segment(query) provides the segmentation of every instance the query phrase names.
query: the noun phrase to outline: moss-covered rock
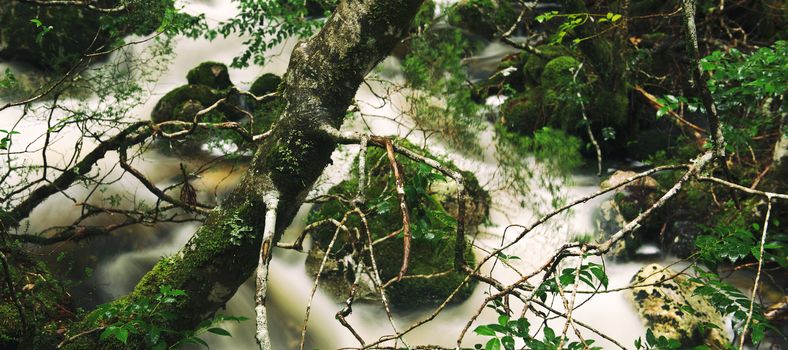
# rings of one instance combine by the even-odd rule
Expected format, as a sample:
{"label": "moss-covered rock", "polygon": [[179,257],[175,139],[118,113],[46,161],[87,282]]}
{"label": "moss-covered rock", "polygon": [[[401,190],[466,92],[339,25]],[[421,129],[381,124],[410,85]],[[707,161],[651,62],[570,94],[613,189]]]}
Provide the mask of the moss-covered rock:
{"label": "moss-covered rock", "polygon": [[222,63],[214,62],[204,62],[192,69],[187,74],[187,80],[190,85],[202,85],[219,90],[226,89],[233,85],[230,79],[227,66]]}
{"label": "moss-covered rock", "polygon": [[522,68],[523,73],[524,83],[529,86],[538,86],[541,82],[541,76],[545,66],[549,62],[554,59],[563,56],[574,56],[573,52],[565,46],[557,45],[540,45],[535,48],[539,51],[539,54],[532,53],[526,54]]}
{"label": "moss-covered rock", "polygon": [[[613,194],[613,198],[602,203],[595,219],[599,240],[603,241],[624,227],[626,223],[636,218],[640,213],[654,204],[659,197],[659,183],[651,177],[643,177],[615,190]],[[660,243],[659,237],[653,237],[659,234],[659,229],[652,224],[659,220],[650,220],[633,235],[628,235],[611,249],[610,255],[616,258],[626,260],[634,257],[638,248],[645,242]],[[619,170],[599,185],[603,190],[620,184],[637,173]]]}
{"label": "moss-covered rock", "polygon": [[[651,329],[656,337],[664,337],[680,341],[683,348],[693,348],[700,345],[704,345],[713,350],[729,349],[729,340],[724,331],[726,327],[724,320],[709,301],[700,296],[693,295],[693,291],[700,285],[690,282],[688,278],[672,270],[663,267],[657,264],[652,264],[642,268],[632,279],[631,283],[633,287],[630,294],[635,306],[647,327]],[[687,307],[694,311],[689,312]]]}
{"label": "moss-covered rock", "polygon": [[154,108],[151,117],[152,121],[156,123],[171,120],[191,121],[195,115],[190,112],[195,113],[201,109],[211,105],[222,98],[209,87],[204,85],[184,85],[173,90],[164,95],[158,102]]}
{"label": "moss-covered rock", "polygon": [[[22,61],[47,70],[64,71],[70,69],[83,59],[83,54],[95,51],[105,51],[119,45],[124,37],[131,34],[146,35],[158,28],[167,9],[172,7],[172,0],[142,0],[124,1],[128,10],[112,14],[104,14],[79,6],[42,6],[15,0],[0,0],[0,59]],[[110,8],[117,5],[119,1],[99,1],[100,6]],[[41,22],[40,27],[33,23],[33,18]],[[44,30],[51,26],[50,30],[41,35]]]}
{"label": "moss-covered rock", "polygon": [[[456,196],[452,196],[452,187],[450,183],[426,166],[398,156],[406,186],[406,199],[409,211],[413,237],[410,254],[408,275],[438,275],[431,278],[406,278],[387,287],[387,296],[395,307],[402,309],[438,304],[451,294],[464,280],[465,275],[454,270],[456,218],[451,215],[456,205]],[[385,151],[377,148],[369,148],[366,160],[369,177],[369,184],[365,193],[367,210],[366,218],[374,241],[400,229],[402,224],[397,196],[393,191],[394,183]],[[400,235],[380,242],[374,246],[375,260],[384,282],[396,277],[401,267],[403,256],[403,241]],[[470,173],[466,173],[466,187],[471,198],[467,204],[466,228],[477,225],[486,219],[489,197]],[[341,219],[350,206],[340,200],[322,204],[310,214],[310,221],[315,222],[328,218]],[[335,261],[342,261],[344,257],[352,252],[352,239],[342,232],[328,256]],[[352,279],[353,268],[339,263],[342,267],[340,273],[346,277],[329,288],[339,298],[346,298]],[[324,252],[336,229],[331,225],[324,225],[311,233],[316,245]],[[354,175],[331,189],[330,193],[351,198],[356,195],[358,177]],[[460,301],[468,297],[474,286],[466,284],[460,290],[453,301]],[[351,215],[345,223],[347,227],[356,227],[365,232],[357,215]],[[312,271],[316,271],[318,253],[306,262]],[[471,250],[467,249],[464,254],[469,264],[474,265],[475,260]],[[371,266],[372,261],[365,257],[366,266]],[[329,271],[329,277],[338,273]],[[451,163],[445,162],[449,166],[454,167]]]}
{"label": "moss-covered rock", "polygon": [[502,32],[508,30],[511,25],[516,21],[518,14],[514,9],[511,2],[496,0],[462,0],[454,5],[449,11],[448,22],[455,27],[461,28],[489,40],[496,38]]}
{"label": "moss-covered rock", "polygon": [[531,135],[536,131],[549,124],[549,117],[544,113],[542,107],[542,90],[538,88],[531,88],[525,92],[508,99],[501,107],[499,113],[500,122],[507,127],[508,130],[514,131],[524,135]]}
{"label": "moss-covered rock", "polygon": [[275,74],[271,73],[266,73],[256,79],[250,87],[249,91],[256,96],[262,96],[271,93],[275,92],[278,88],[282,81],[280,77]]}

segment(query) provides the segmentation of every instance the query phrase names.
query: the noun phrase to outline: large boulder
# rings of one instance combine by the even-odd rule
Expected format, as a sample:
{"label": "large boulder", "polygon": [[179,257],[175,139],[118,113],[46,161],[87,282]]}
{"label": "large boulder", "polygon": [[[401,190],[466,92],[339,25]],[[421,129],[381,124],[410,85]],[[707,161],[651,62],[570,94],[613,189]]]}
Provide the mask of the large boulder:
{"label": "large boulder", "polygon": [[226,89],[233,85],[230,79],[227,66],[221,63],[207,61],[200,64],[196,67],[190,70],[187,74],[187,80],[190,85],[202,85],[207,86],[213,89],[221,90]]}
{"label": "large boulder", "polygon": [[[430,278],[407,278],[391,285],[385,291],[393,306],[399,309],[406,309],[439,304],[457,288],[464,279],[464,275],[454,270],[454,255],[457,207],[456,186],[425,165],[397,156],[406,185],[406,196],[413,238],[411,245],[408,275],[436,275]],[[402,221],[393,178],[385,150],[370,147],[367,153],[366,160],[369,179],[365,194],[366,220],[374,241],[402,228]],[[353,280],[353,267],[348,258],[352,250],[352,240],[343,232],[328,255],[330,262],[326,274],[329,285],[325,289],[339,298],[345,299]],[[403,240],[401,234],[385,240],[374,246],[375,261],[384,282],[396,277],[399,272],[403,257]],[[490,201],[489,196],[470,173],[466,173],[466,186],[469,197],[466,203],[466,226],[469,232],[486,219]],[[316,271],[336,230],[332,225],[322,225],[310,233],[319,252],[311,253],[306,260],[309,271]],[[310,222],[317,222],[328,218],[339,219],[352,207],[344,201],[329,201],[316,208],[310,215]],[[331,188],[329,193],[347,198],[354,198],[358,187],[358,176],[354,173],[351,178]],[[349,229],[358,228],[363,235],[366,230],[357,215],[351,214],[345,224]],[[452,301],[457,302],[469,297],[474,286],[465,284]],[[473,266],[475,260],[471,249],[466,249],[465,259]],[[371,266],[372,261],[365,256],[365,266]],[[447,166],[455,168],[450,162],[443,162]],[[400,140],[410,148],[415,146]]]}
{"label": "large boulder", "polygon": [[158,123],[171,120],[192,121],[196,112],[213,104],[222,97],[214,92],[210,87],[203,85],[185,85],[172,90],[164,95],[158,102],[152,111],[151,118],[153,122]]}
{"label": "large boulder", "polygon": [[645,324],[657,336],[680,341],[684,349],[692,348],[696,346],[703,345],[713,350],[729,349],[729,336],[723,331],[726,327],[724,319],[709,301],[700,296],[693,295],[693,291],[700,285],[692,283],[686,276],[657,264],[652,264],[644,267],[632,278],[631,300]]}
{"label": "large boulder", "polygon": [[522,67],[524,83],[529,86],[538,86],[541,82],[541,76],[546,64],[552,60],[564,56],[575,56],[575,53],[565,46],[557,45],[541,45],[536,47],[539,53],[529,53],[525,55]]}
{"label": "large boulder", "polygon": [[[597,239],[604,241],[624,227],[626,223],[634,219],[644,210],[654,204],[659,197],[659,183],[651,177],[644,177],[614,190],[612,198],[602,203],[595,217],[597,232]],[[634,257],[638,249],[643,242],[659,243],[659,237],[653,237],[654,231],[650,225],[644,225],[636,234],[628,236],[616,243],[611,250],[610,255],[620,259],[628,259]],[[637,175],[632,171],[618,170],[600,184],[601,189],[606,189],[619,185],[627,179]]]}
{"label": "large boulder", "polygon": [[537,88],[532,88],[524,92],[514,96],[506,100],[499,110],[499,118],[502,125],[506,126],[508,130],[516,132],[525,135],[530,135],[545,126],[549,125],[550,120],[549,116],[543,113],[541,101],[543,93],[541,89]]}
{"label": "large boulder", "polygon": [[[482,189],[474,175],[469,172],[463,172],[465,180],[466,195],[465,198],[465,223],[468,233],[474,233],[478,226],[484,223],[488,217],[491,199],[489,194]],[[449,215],[457,219],[459,215],[459,209],[457,193],[457,182],[450,179],[433,182],[428,188],[433,197],[439,202]]]}
{"label": "large boulder", "polygon": [[256,96],[263,96],[267,94],[275,92],[278,88],[282,81],[280,77],[272,73],[266,73],[256,79],[250,87],[249,91]]}
{"label": "large boulder", "polygon": [[512,7],[512,3],[508,1],[494,0],[461,0],[449,9],[448,22],[454,26],[465,30],[489,40],[496,38],[503,32],[509,29],[512,24],[516,22],[519,13]]}

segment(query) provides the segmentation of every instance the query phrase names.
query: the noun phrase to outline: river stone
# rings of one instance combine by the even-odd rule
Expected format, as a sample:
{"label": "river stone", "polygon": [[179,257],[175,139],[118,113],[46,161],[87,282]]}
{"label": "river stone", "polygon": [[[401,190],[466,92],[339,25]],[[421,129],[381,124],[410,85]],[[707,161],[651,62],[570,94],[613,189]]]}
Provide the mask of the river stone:
{"label": "river stone", "polygon": [[[185,114],[178,114],[180,108],[185,102],[193,106],[197,104],[204,106],[210,106],[222,97],[213,92],[208,86],[202,85],[184,85],[169,92],[161,98],[152,111],[151,118],[154,123],[158,123],[170,120],[182,120],[177,117],[183,117]],[[182,121],[191,121],[193,118],[187,118]]]}
{"label": "river stone", "polygon": [[[462,301],[470,296],[476,282],[464,283],[465,275],[455,270],[456,223],[452,218],[451,210],[456,211],[456,185],[438,178],[429,181],[423,164],[398,156],[400,170],[406,182],[406,194],[413,238],[411,242],[408,275],[432,276],[428,278],[407,278],[386,287],[386,295],[392,307],[399,310],[414,309],[439,305],[462,284],[452,300],[453,304]],[[393,178],[386,151],[376,147],[369,147],[366,154],[367,174],[366,201],[362,207],[365,212],[364,224],[357,214],[349,215],[344,224],[353,233],[356,229],[364,235],[367,226],[373,241],[387,237],[392,231],[396,235],[402,227],[402,218]],[[347,297],[352,279],[341,261],[353,253],[353,236],[341,231],[328,257],[334,261],[328,266],[331,271],[344,269],[342,273],[330,273],[343,279],[329,277],[320,285],[342,300]],[[404,245],[402,236],[392,236],[375,244],[374,249],[375,262],[384,283],[397,277],[402,266]],[[489,204],[489,196],[479,185],[472,173],[464,172],[465,184],[469,197],[466,226],[469,230],[485,220]],[[329,219],[341,219],[352,207],[352,203],[339,200],[330,200],[315,207],[309,218],[310,224]],[[335,225],[323,224],[315,227],[310,232],[316,247],[325,251],[336,230]],[[355,197],[358,187],[358,175],[353,171],[350,177],[331,188],[329,194],[347,198]],[[307,268],[311,271],[317,271],[323,255],[316,253],[309,255],[306,260]],[[466,237],[465,260],[471,266],[475,266],[475,257]],[[396,140],[399,146],[417,151],[418,147],[404,140]],[[444,160],[443,165],[459,171],[452,163]],[[372,265],[372,260],[365,256],[365,262],[368,267]],[[425,156],[436,159],[425,150]]]}
{"label": "river stone", "polygon": [[[475,177],[465,175],[466,181],[465,185],[466,189],[465,206],[465,226],[468,233],[472,233],[476,231],[477,227],[485,221],[489,213],[490,198],[488,193],[482,190]],[[455,218],[459,218],[459,209],[457,197],[457,183],[450,179],[444,181],[437,181],[430,185],[429,191],[435,199],[439,201],[448,214]]]}
{"label": "river stone", "polygon": [[203,85],[211,88],[220,90],[228,88],[232,85],[229,75],[227,66],[222,63],[208,61],[200,64],[188,72],[187,77],[188,83],[192,85]]}
{"label": "river stone", "polygon": [[[691,282],[683,275],[679,275],[674,271],[657,264],[651,264],[641,268],[631,281],[632,288],[630,293],[631,299],[646,327],[650,328],[656,337],[664,336],[669,339],[676,339],[682,343],[682,348],[691,348],[703,344],[713,350],[721,349],[727,349],[729,342],[729,337],[723,330],[726,326],[723,318],[707,300],[701,297],[693,295],[693,290],[699,286]],[[704,327],[705,331],[702,335],[698,329],[705,324],[712,324],[719,328]],[[687,312],[685,307],[690,307],[695,313]]]}
{"label": "river stone", "polygon": [[[614,199],[621,213],[627,221],[632,220],[655,203],[659,197],[659,183],[654,179],[647,176],[634,181],[626,185],[615,190],[614,195]],[[634,171],[628,171],[618,170],[611,175],[611,177],[601,183],[600,188],[605,189],[621,184],[627,179],[637,175]]]}
{"label": "river stone", "polygon": [[[329,257],[323,267],[320,278],[320,285],[322,290],[340,300],[345,299],[349,296],[355,276],[354,271],[356,267],[354,263]],[[375,291],[374,284],[367,274],[362,273],[355,295],[355,301],[377,301],[381,299]],[[309,250],[305,266],[307,273],[311,276],[315,276],[320,269],[320,265],[325,256],[325,251],[316,245]]]}
{"label": "river stone", "polygon": [[266,73],[256,79],[251,86],[249,90],[254,95],[259,97],[271,93],[275,92],[278,88],[282,81],[280,77],[272,73]]}

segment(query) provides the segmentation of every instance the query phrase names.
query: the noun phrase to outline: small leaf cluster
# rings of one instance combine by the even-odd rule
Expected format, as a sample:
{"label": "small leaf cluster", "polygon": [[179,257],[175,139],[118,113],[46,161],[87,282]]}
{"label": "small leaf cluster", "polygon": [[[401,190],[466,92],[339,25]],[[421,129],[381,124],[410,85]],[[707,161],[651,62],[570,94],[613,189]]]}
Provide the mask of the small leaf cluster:
{"label": "small leaf cluster", "polygon": [[[646,341],[644,344],[641,338],[635,339],[634,344],[635,348],[639,350],[641,349],[646,350],[672,350],[681,348],[682,345],[681,342],[675,339],[669,339],[664,336],[656,337],[651,329],[647,329],[646,336]],[[703,346],[699,346],[692,349],[695,350],[699,350],[708,349],[707,347]]]}
{"label": "small leaf cluster", "polygon": [[755,346],[763,340],[766,328],[773,328],[763,314],[763,309],[759,304],[754,303],[738,289],[730,284],[721,280],[717,274],[708,272],[699,269],[695,272],[697,276],[689,279],[690,282],[700,285],[694,289],[693,294],[705,298],[724,316],[732,316],[734,329],[741,332],[747,319],[750,308],[753,308],[752,319],[748,327],[751,331],[751,341]]}
{"label": "small leaf cluster", "polygon": [[[231,336],[226,330],[215,326],[218,322],[233,321],[239,322],[247,319],[243,317],[219,316],[202,322],[196,331],[178,331],[160,326],[175,318],[174,314],[166,310],[165,306],[183,301],[187,292],[164,285],[159,287],[159,293],[151,298],[143,297],[138,299],[131,303],[111,303],[101,305],[88,317],[88,321],[101,324],[103,329],[98,339],[103,342],[114,340],[128,345],[130,337],[141,337],[146,348],[153,349],[167,349],[176,348],[185,344],[197,344],[208,347],[207,343],[198,336],[207,332],[223,336]],[[178,339],[175,343],[169,344],[166,339]]]}
{"label": "small leaf cluster", "polygon": [[[788,84],[788,77],[785,73],[788,69],[788,41],[777,41],[770,47],[763,47],[751,53],[745,53],[736,49],[731,49],[727,52],[715,51],[701,60],[701,68],[711,76],[707,84],[714,98],[725,126],[723,130],[730,152],[740,147],[746,147],[752,143],[752,138],[762,133],[780,127],[780,116],[785,112],[785,95]],[[788,136],[788,127],[777,131]]]}
{"label": "small leaf cluster", "polygon": [[608,289],[609,280],[603,265],[593,263],[582,264],[579,269],[575,268],[563,268],[558,276],[558,283],[552,278],[545,280],[534,292],[541,301],[546,301],[549,294],[554,294],[559,292],[559,288],[563,289],[574,284],[576,279],[586,285],[595,290],[602,288]]}
{"label": "small leaf cluster", "polygon": [[[579,13],[561,14],[557,11],[549,11],[535,17],[535,20],[539,23],[547,22],[555,18],[563,18],[563,20],[559,26],[558,30],[552,37],[552,43],[561,44],[566,36],[572,33],[577,28],[583,25],[590,20],[590,21],[594,22],[596,17],[601,17],[595,21],[598,23],[608,23],[613,24],[619,21],[623,15],[610,12],[608,12],[604,15],[598,15],[587,13]],[[591,38],[582,38],[578,37],[573,39],[573,44],[577,44]]]}
{"label": "small leaf cluster", "polygon": [[525,318],[519,318],[513,321],[508,314],[503,313],[499,315],[497,324],[480,325],[473,330],[478,335],[491,337],[484,345],[480,344],[475,345],[475,349],[494,350],[501,350],[499,349],[511,350],[515,350],[515,340],[518,339],[529,349],[540,350],[558,350],[560,344],[565,344],[560,349],[576,350],[585,349],[593,350],[602,349],[601,347],[592,346],[594,340],[585,340],[585,342],[568,342],[566,337],[557,335],[553,329],[546,325],[543,327],[543,336],[541,340],[535,337],[530,335],[530,322]]}

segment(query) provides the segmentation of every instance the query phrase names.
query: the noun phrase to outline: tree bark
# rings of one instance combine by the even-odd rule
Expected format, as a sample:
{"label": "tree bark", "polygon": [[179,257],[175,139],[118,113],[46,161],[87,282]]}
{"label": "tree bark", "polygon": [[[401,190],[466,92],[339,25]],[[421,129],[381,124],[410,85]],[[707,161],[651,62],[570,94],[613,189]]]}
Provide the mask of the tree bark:
{"label": "tree bark", "polygon": [[[158,294],[159,286],[166,285],[186,291],[187,298],[163,311],[174,313],[174,317],[161,327],[179,330],[193,329],[200,321],[210,317],[232,297],[237,289],[250,275],[257,265],[265,223],[266,206],[264,198],[272,193],[278,194],[277,219],[273,244],[277,241],[284,229],[292,220],[315,181],[330,162],[330,157],[336,146],[331,136],[324,131],[326,126],[338,129],[355,94],[365,75],[383,59],[404,35],[423,0],[343,0],[319,33],[309,40],[298,44],[292,54],[283,92],[287,107],[270,135],[258,148],[248,171],[237,188],[208,217],[204,224],[177,254],[162,259],[139,283],[131,294],[114,302],[129,303]],[[67,344],[66,348],[92,348],[98,341],[95,333]],[[97,326],[86,321],[68,333],[73,334]],[[233,232],[230,222],[251,228],[253,232]],[[240,245],[229,239],[233,233],[242,235]]]}

